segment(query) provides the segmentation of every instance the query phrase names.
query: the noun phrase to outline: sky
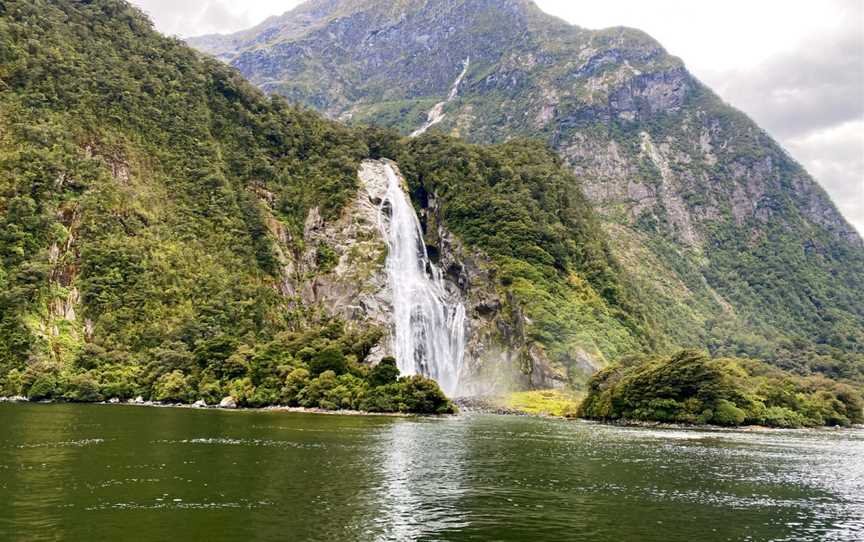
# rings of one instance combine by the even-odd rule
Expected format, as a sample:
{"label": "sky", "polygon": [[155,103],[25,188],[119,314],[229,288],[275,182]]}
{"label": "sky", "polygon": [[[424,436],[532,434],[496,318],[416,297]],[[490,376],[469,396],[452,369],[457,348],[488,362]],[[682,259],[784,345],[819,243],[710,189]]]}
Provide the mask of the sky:
{"label": "sky", "polygon": [[[725,100],[748,114],[775,138],[818,180],[850,222],[864,235],[864,0],[725,0],[719,3],[688,0],[535,0],[543,10],[585,28],[600,28],[623,25],[638,28],[655,37],[669,52],[683,59],[692,73],[717,92]],[[282,14],[301,2],[292,0],[130,0],[151,15],[158,30],[168,34],[186,37],[210,33],[227,33],[251,27],[272,15]]]}

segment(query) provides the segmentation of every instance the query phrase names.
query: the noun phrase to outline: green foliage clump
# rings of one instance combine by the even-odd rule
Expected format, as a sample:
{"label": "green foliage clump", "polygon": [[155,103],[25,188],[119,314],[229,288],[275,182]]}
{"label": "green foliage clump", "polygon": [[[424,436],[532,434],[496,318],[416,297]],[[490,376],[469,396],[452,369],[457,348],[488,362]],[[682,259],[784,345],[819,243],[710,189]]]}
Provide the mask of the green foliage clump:
{"label": "green foliage clump", "polygon": [[189,377],[185,376],[183,372],[175,370],[160,377],[155,384],[153,390],[153,396],[156,401],[161,401],[173,403],[186,403],[190,402],[194,396],[194,389],[190,384]]}
{"label": "green foliage clump", "polygon": [[387,356],[382,359],[369,373],[367,379],[372,387],[383,386],[394,383],[398,380],[399,374],[396,359],[391,356]]}
{"label": "green foliage clump", "polygon": [[333,270],[338,263],[338,257],[334,249],[325,243],[318,246],[316,253],[316,262],[320,271],[325,273]]}
{"label": "green foliage clump", "polygon": [[822,376],[800,377],[752,359],[712,358],[698,351],[686,350],[670,357],[633,357],[597,373],[588,383],[588,393],[579,409],[579,415],[586,418],[606,420],[629,420],[710,424],[729,426],[756,424],[778,427],[792,427],[834,425],[845,426],[864,422],[864,400],[860,391],[849,385],[836,382]]}
{"label": "green foliage clump", "polygon": [[106,351],[90,344],[74,368],[43,362],[31,364],[25,371],[13,370],[7,374],[0,392],[9,395],[23,395],[33,400],[57,400],[75,402],[95,402],[110,399],[130,399],[139,395],[144,399],[166,403],[191,403],[200,399],[209,404],[217,404],[229,394],[239,406],[254,408],[277,405],[335,410],[356,410],[429,414],[454,413],[455,408],[434,381],[420,376],[400,377],[395,358],[387,357],[370,369],[358,362],[357,352],[368,352],[369,333],[352,332],[339,322],[328,322],[301,332],[285,332],[266,343],[248,345],[219,340],[201,342],[193,353],[182,343],[167,343],[150,350],[139,363],[123,362],[124,353]]}
{"label": "green foliage clump", "polygon": [[316,353],[312,358],[309,364],[312,375],[317,376],[325,372],[330,371],[336,375],[340,375],[346,373],[348,369],[346,358],[342,351],[337,347],[333,346],[329,346]]}
{"label": "green foliage clump", "polygon": [[66,382],[64,391],[62,398],[67,401],[76,402],[98,402],[104,399],[101,388],[96,376],[92,373],[81,373],[69,376]]}

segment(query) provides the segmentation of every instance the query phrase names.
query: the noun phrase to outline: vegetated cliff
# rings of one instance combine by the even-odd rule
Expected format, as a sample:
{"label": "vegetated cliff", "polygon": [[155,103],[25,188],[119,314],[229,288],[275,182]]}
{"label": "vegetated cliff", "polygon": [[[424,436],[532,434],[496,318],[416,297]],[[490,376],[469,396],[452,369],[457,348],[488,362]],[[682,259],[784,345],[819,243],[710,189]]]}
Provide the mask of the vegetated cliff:
{"label": "vegetated cliff", "polygon": [[821,376],[800,377],[767,365],[756,360],[728,358],[710,358],[701,352],[685,350],[668,357],[653,356],[628,358],[592,376],[588,383],[588,393],[579,408],[579,416],[601,420],[646,421],[734,426],[741,425],[765,425],[775,427],[832,426],[848,426],[864,422],[864,400],[860,391],[848,385],[835,382]]}
{"label": "vegetated cliff", "polygon": [[437,412],[449,408],[435,387],[415,378],[395,382],[367,367],[388,355],[389,301],[382,270],[386,251],[378,224],[379,159],[390,158],[402,166],[436,262],[447,271],[449,286],[469,307],[469,376],[474,390],[578,382],[609,357],[651,348],[653,332],[633,288],[609,251],[607,239],[571,174],[542,146],[528,143],[483,147],[433,135],[409,141],[383,130],[350,128],[261,93],[231,69],[153,31],[147,17],[124,1],[23,0],[0,3],[0,393],[75,400],[141,396],[168,401],[218,400],[229,393],[242,405],[258,406],[280,402],[308,406]]}
{"label": "vegetated cliff", "polygon": [[626,27],[589,31],[544,14],[529,0],[409,0],[394,2],[367,0],[312,0],[255,28],[230,36],[208,36],[189,43],[230,63],[255,84],[350,123],[378,123],[408,134],[426,123],[428,111],[447,98],[467,61],[471,59],[456,96],[442,107],[443,118],[432,128],[475,142],[501,142],[524,136],[541,139],[555,149],[576,175],[575,180],[599,212],[617,258],[633,275],[637,289],[665,347],[702,345],[715,353],[756,355],[801,372],[817,370],[839,378],[864,378],[864,244],[816,182],[753,121],[721,101],[648,35]]}

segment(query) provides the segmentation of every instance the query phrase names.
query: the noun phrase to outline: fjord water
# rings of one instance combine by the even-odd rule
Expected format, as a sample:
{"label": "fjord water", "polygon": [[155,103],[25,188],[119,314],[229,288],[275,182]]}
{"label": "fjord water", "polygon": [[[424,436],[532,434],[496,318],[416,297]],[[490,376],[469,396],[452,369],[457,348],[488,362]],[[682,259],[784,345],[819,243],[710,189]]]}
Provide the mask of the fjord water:
{"label": "fjord water", "polygon": [[623,428],[558,420],[469,414],[443,418],[364,417],[93,405],[0,405],[0,540],[341,540],[590,540],[594,541],[861,540],[864,533],[864,430],[744,431],[667,430]]}
{"label": "fjord water", "polygon": [[463,362],[465,315],[464,305],[458,301],[448,302],[442,272],[429,259],[418,218],[410,200],[392,166],[388,164],[384,167],[388,182],[386,198],[382,203],[381,222],[382,232],[388,244],[386,268],[393,298],[393,318],[395,326],[394,350],[401,374],[420,374],[436,380],[447,395],[458,395],[459,379]]}

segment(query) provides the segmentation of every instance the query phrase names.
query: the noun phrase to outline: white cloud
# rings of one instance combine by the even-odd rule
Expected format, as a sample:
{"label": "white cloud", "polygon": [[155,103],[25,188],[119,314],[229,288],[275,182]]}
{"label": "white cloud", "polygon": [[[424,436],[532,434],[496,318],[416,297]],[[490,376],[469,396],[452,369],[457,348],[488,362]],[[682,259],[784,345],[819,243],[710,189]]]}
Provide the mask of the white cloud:
{"label": "white cloud", "polygon": [[[857,0],[726,0],[719,2],[681,0],[535,0],[543,10],[585,28],[629,26],[644,30],[687,63],[689,69],[730,103],[746,112],[781,142],[827,190],[846,217],[864,234],[864,69],[864,2]],[[269,16],[283,13],[301,3],[297,0],[132,0],[151,14],[158,29],[165,33],[187,37],[209,33],[228,33],[253,26]]]}
{"label": "white cloud", "polygon": [[808,171],[819,180],[845,214],[857,227],[860,232],[864,231],[864,117],[824,129],[811,132],[805,135],[787,140],[787,147],[791,154],[807,165]]}
{"label": "white cloud", "polygon": [[233,0],[131,0],[131,2],[141,8],[151,16],[158,30],[166,34],[187,37],[213,33],[229,33],[248,28],[262,21],[269,16],[281,14],[291,9],[301,2],[297,0],[247,0],[240,2]]}

